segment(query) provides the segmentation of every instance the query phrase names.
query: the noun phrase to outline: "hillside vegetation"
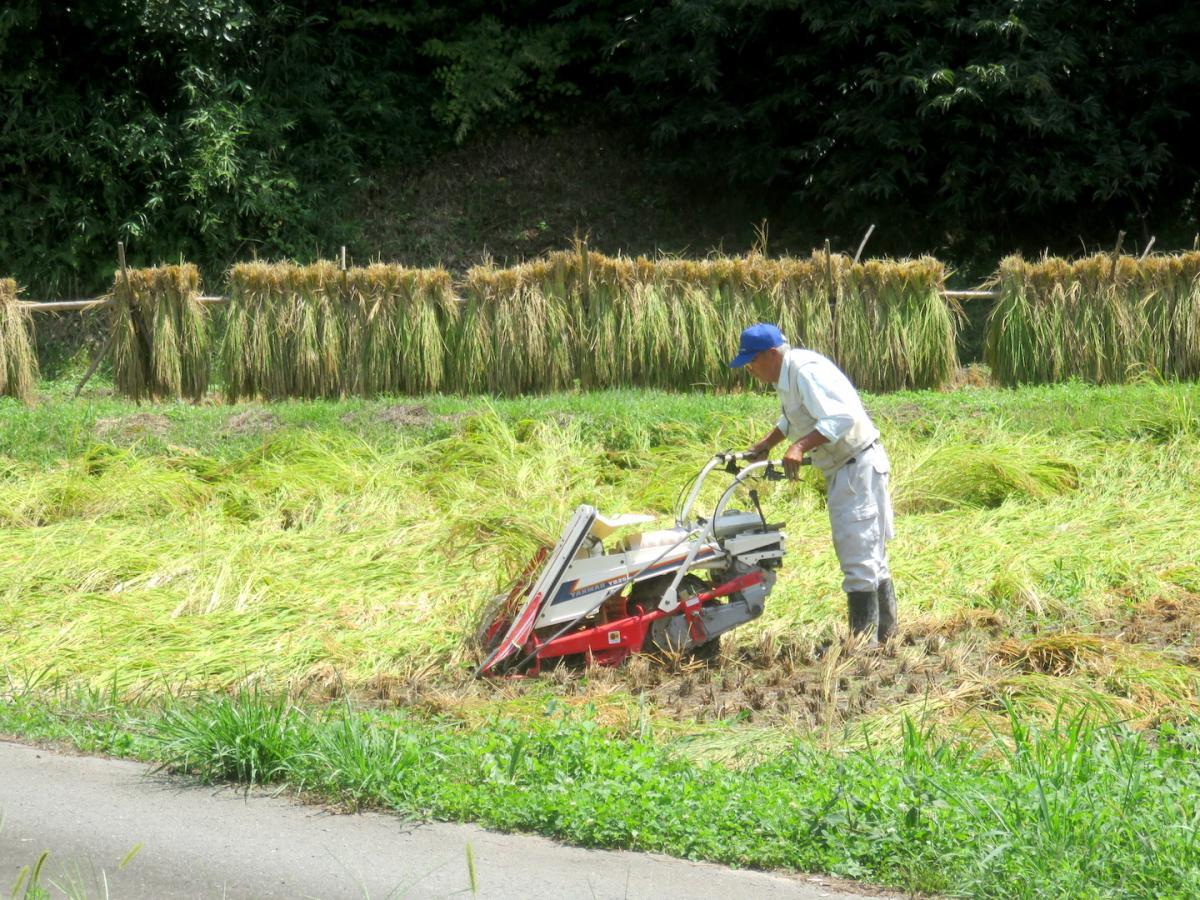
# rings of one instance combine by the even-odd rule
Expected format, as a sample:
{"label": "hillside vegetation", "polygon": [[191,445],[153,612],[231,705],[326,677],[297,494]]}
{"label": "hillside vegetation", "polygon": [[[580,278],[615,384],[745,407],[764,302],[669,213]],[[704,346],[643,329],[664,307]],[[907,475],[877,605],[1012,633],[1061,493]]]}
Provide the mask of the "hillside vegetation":
{"label": "hillside vegetation", "polygon": [[[40,296],[95,293],[110,280],[115,240],[125,240],[134,265],[189,259],[211,273],[253,256],[313,259],[346,242],[362,261],[408,248],[425,264],[522,250],[548,234],[597,229],[597,250],[707,249],[724,240],[744,249],[755,225],[768,218],[780,247],[804,254],[829,236],[838,250],[851,249],[870,222],[881,224],[875,248],[898,257],[930,252],[986,270],[1005,252],[1110,247],[1118,228],[1167,250],[1190,244],[1197,223],[1195,146],[1200,68],[1192,54],[1200,24],[1189,3],[939,6],[876,0],[852,7],[790,1],[754,6],[723,0],[648,8],[628,1],[411,4],[396,10],[365,2],[260,2],[256,0],[83,0],[70,6],[15,0],[0,15],[0,83],[11,110],[0,136],[0,178],[11,187],[0,200],[0,270]],[[564,205],[558,176],[529,177],[561,166],[585,184]],[[610,203],[617,184],[626,202]]]}

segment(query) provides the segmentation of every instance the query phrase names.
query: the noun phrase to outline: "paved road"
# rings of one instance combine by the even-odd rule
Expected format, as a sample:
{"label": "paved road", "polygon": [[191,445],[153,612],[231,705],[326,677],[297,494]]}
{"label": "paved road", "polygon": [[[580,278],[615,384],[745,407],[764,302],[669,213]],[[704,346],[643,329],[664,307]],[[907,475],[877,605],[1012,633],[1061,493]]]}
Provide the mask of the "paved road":
{"label": "paved road", "polygon": [[[338,815],[263,792],[198,787],[184,780],[153,776],[144,764],[69,755],[0,741],[0,890],[10,890],[23,866],[32,865],[44,849],[50,851],[41,883],[54,882],[72,896],[127,898],[424,898],[471,895],[467,848],[474,857],[477,897],[529,900],[536,898],[774,898],[864,900],[863,896],[826,887],[814,879],[735,870],[640,853],[583,850],[535,837],[494,833],[469,825],[434,824],[414,825],[383,814]],[[135,848],[140,848],[122,869],[117,866]]]}

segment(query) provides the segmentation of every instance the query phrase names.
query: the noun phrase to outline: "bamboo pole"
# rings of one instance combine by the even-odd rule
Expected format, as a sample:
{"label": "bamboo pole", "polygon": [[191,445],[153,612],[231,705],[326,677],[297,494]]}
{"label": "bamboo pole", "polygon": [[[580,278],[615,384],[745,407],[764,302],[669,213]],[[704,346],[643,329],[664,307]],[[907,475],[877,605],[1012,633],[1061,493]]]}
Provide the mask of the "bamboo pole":
{"label": "bamboo pole", "polygon": [[[33,312],[81,311],[90,309],[107,307],[112,301],[111,296],[106,295],[98,298],[64,301],[18,301],[18,307]],[[210,305],[216,305],[228,303],[231,298],[214,294],[196,297],[197,302]]]}
{"label": "bamboo pole", "polygon": [[872,222],[862,239],[854,256],[853,260],[856,264],[859,262],[861,255],[876,226]]}
{"label": "bamboo pole", "polygon": [[[73,399],[77,399],[83,389],[98,368],[100,363],[111,351],[116,335],[116,328],[110,328],[110,332],[102,349],[93,359],[88,369],[74,391]],[[126,285],[129,285],[128,274],[125,265],[123,242],[118,241],[118,256],[120,265],[125,275]],[[105,298],[104,306],[112,303],[112,297]]]}
{"label": "bamboo pole", "polygon": [[942,296],[948,299],[968,300],[975,299],[998,299],[1000,295],[1000,290],[941,290]]}
{"label": "bamboo pole", "polygon": [[[67,301],[17,301],[17,306],[32,313],[44,312],[79,311],[107,307],[112,299],[106,296],[101,298]],[[944,290],[940,292],[946,299],[969,300],[995,300],[1001,295],[998,290]],[[196,301],[205,305],[222,305],[230,302],[230,297],[219,295],[203,295],[197,297]],[[457,297],[456,302],[465,303],[463,299]]]}

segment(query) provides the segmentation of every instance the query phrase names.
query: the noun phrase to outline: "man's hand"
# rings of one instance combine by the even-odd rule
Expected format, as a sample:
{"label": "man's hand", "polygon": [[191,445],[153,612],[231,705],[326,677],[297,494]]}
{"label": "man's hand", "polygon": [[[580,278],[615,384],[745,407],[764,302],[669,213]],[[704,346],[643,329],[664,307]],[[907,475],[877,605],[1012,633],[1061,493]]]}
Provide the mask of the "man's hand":
{"label": "man's hand", "polygon": [[769,452],[769,447],[764,447],[759,444],[754,444],[745,451],[747,462],[757,462],[766,458]]}
{"label": "man's hand", "polygon": [[799,474],[801,466],[804,465],[804,457],[805,451],[800,440],[790,446],[782,458],[786,476],[791,479],[796,479]]}
{"label": "man's hand", "polygon": [[748,461],[753,462],[757,462],[767,458],[772,448],[777,444],[784,439],[784,434],[776,427],[765,437],[751,446],[745,451],[748,456]]}

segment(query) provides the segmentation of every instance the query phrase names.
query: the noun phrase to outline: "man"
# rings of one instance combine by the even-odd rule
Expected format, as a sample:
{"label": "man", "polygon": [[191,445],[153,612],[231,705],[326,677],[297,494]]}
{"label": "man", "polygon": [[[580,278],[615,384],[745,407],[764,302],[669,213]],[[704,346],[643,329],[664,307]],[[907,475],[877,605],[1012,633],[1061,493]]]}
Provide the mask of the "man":
{"label": "man", "polygon": [[896,597],[886,558],[886,542],[893,537],[893,515],[888,489],[889,459],[852,383],[832,361],[814,351],[790,347],[776,325],[758,323],[743,330],[738,354],[729,364],[735,368],[745,366],[756,379],[776,385],[783,412],[774,430],[748,450],[755,459],[764,459],[772,447],[787,439],[790,443],[782,459],[788,476],[795,478],[806,454],[825,477],[833,543],[844,575],[843,590],[847,593],[850,632],[874,642],[887,640],[896,630]]}

